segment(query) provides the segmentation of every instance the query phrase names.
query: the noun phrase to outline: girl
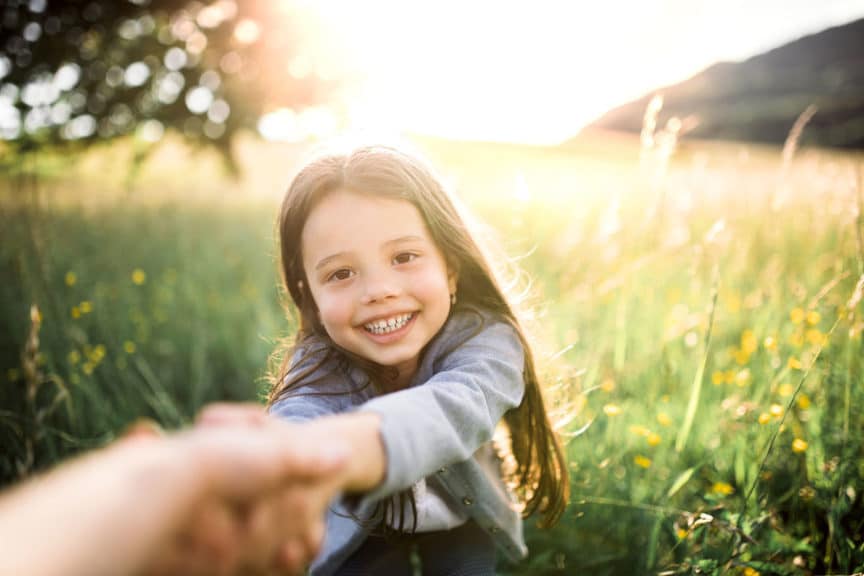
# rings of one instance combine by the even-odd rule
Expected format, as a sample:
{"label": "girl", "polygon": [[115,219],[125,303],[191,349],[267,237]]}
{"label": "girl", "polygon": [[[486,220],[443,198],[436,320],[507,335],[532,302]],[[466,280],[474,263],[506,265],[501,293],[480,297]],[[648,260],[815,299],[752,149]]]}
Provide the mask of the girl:
{"label": "girl", "polygon": [[[488,263],[439,181],[418,159],[393,148],[377,146],[311,161],[293,180],[282,205],[279,224],[282,278],[301,319],[295,344],[280,350],[284,357],[268,398],[269,414],[288,420],[305,420],[343,413],[317,422],[323,436],[347,438],[357,449],[344,484],[345,492],[362,491],[335,504],[328,513],[323,548],[311,567],[311,574],[411,574],[418,560],[424,574],[494,575],[496,546],[513,561],[527,555],[519,516],[540,512],[542,526],[553,526],[568,502],[569,488],[566,460],[546,414],[528,342]],[[502,420],[510,436],[508,472],[492,446],[493,432]]]}

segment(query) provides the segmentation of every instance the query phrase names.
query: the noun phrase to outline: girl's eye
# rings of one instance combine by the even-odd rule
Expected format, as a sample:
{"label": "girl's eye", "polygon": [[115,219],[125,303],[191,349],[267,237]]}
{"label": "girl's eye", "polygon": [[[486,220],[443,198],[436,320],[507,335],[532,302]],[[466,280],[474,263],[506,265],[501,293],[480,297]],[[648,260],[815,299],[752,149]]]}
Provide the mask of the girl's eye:
{"label": "girl's eye", "polygon": [[328,282],[345,280],[351,277],[352,273],[350,269],[344,269],[344,268],[335,271],[328,276],[327,279]]}
{"label": "girl's eye", "polygon": [[407,252],[403,253],[398,253],[393,259],[394,263],[399,264],[403,264],[412,261],[417,258],[417,254]]}

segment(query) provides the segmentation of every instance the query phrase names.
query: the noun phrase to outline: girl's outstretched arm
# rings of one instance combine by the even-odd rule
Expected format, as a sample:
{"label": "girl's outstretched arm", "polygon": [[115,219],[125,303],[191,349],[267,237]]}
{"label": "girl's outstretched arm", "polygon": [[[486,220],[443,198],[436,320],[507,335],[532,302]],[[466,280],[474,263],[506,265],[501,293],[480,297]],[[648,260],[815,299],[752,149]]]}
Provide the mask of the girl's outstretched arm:
{"label": "girl's outstretched arm", "polygon": [[523,372],[524,352],[517,334],[509,324],[492,320],[485,323],[483,329],[443,356],[440,360],[434,374],[421,385],[374,398],[358,408],[358,413],[372,413],[380,416],[380,437],[384,448],[386,469],[383,482],[363,497],[365,501],[374,501],[404,489],[445,466],[470,459],[477,449],[492,439],[496,427],[506,412],[519,406],[524,395],[525,388]]}
{"label": "girl's outstretched arm", "polygon": [[[340,396],[322,395],[298,395],[279,402],[270,409],[278,418],[268,418],[260,407],[251,408],[255,414],[250,420],[277,422],[283,418],[306,422],[302,426],[325,447],[329,441],[346,442],[350,448],[350,462],[340,480],[345,492],[364,493],[363,501],[376,501],[408,487],[444,466],[469,459],[480,446],[492,439],[496,427],[508,410],[518,407],[524,395],[524,352],[516,331],[506,322],[487,319],[481,331],[471,322],[453,328],[453,340],[461,341],[459,334],[475,334],[442,356],[433,376],[421,385],[376,397],[356,407],[350,412],[339,413],[331,404]],[[250,417],[237,412],[221,422],[241,421]],[[344,385],[342,376],[336,375],[327,380],[329,386]]]}

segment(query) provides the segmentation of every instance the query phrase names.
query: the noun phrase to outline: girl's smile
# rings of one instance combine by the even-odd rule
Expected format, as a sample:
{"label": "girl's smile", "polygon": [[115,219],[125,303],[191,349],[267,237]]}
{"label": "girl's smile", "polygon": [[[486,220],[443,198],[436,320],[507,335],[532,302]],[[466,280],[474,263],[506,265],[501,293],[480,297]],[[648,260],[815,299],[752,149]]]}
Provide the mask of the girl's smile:
{"label": "girl's smile", "polygon": [[[409,324],[416,316],[416,312],[412,312],[407,314],[400,314],[362,324],[364,328],[370,335],[383,336],[403,335],[409,328]],[[391,341],[398,338],[394,338],[386,341]]]}
{"label": "girl's smile", "polygon": [[450,295],[455,292],[457,275],[448,268],[445,258],[433,240],[419,211],[411,202],[340,189],[329,193],[312,209],[303,227],[301,238],[303,266],[322,326],[335,344],[376,364],[398,368],[397,385],[406,385],[414,374],[421,351],[446,323],[450,309]]}

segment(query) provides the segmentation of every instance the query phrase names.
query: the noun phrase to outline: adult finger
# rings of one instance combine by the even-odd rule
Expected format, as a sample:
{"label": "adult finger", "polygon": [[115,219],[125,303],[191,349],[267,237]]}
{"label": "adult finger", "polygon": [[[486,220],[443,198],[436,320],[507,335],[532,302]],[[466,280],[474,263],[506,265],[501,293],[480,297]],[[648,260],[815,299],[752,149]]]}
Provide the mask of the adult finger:
{"label": "adult finger", "polygon": [[139,418],[133,422],[125,429],[120,437],[126,439],[130,438],[153,437],[160,437],[164,436],[164,432],[159,424],[154,420],[147,418]]}
{"label": "adult finger", "polygon": [[305,566],[309,563],[306,557],[304,545],[295,540],[290,540],[285,542],[281,545],[277,559],[276,569],[279,574],[301,574]]}
{"label": "adult finger", "polygon": [[204,503],[186,529],[191,550],[209,559],[212,566],[225,567],[224,573],[231,573],[238,561],[241,532],[241,517],[235,507],[223,502],[217,501]]}
{"label": "adult finger", "polygon": [[269,419],[263,406],[255,403],[230,403],[222,402],[206,405],[199,413],[196,419],[196,426],[250,425],[255,426],[267,425]]}

